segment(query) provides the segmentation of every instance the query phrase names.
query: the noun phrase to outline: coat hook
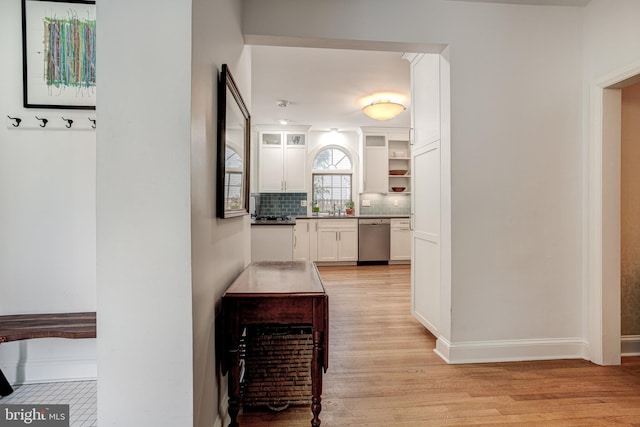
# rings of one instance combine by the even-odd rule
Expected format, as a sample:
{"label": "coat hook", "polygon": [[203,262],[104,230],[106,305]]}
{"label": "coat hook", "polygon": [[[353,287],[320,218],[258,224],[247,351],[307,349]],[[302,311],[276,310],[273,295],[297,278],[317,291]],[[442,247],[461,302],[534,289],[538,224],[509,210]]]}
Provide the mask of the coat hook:
{"label": "coat hook", "polygon": [[36,116],[35,117],[36,119],[41,121],[40,127],[45,128],[48,122],[48,119],[44,118],[40,118]]}
{"label": "coat hook", "polygon": [[71,128],[72,124],[73,124],[73,120],[71,119],[65,119],[63,116],[62,119],[63,120],[67,122],[66,128]]}
{"label": "coat hook", "polygon": [[92,128],[95,129],[96,127],[96,119],[94,119],[88,118],[88,120],[92,122]]}
{"label": "coat hook", "polygon": [[14,127],[19,127],[22,120],[21,118],[15,117],[11,117],[7,115],[8,118],[15,121],[16,122],[11,125]]}

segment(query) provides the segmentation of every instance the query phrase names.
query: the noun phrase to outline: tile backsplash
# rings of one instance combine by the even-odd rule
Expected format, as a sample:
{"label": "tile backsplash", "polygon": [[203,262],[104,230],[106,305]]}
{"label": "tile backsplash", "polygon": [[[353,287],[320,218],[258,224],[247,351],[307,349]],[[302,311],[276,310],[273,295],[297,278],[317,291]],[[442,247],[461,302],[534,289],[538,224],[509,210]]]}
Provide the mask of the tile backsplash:
{"label": "tile backsplash", "polygon": [[301,201],[307,200],[307,193],[256,193],[250,195],[256,199],[256,215],[279,215],[302,216],[307,215],[307,207],[301,205]]}
{"label": "tile backsplash", "polygon": [[[256,199],[256,215],[276,215],[307,216],[307,207],[301,206],[301,201],[307,200],[307,193],[254,193],[250,195]],[[411,199],[409,195],[386,195],[375,193],[363,193],[359,195],[359,215],[409,215],[411,210]],[[362,206],[362,200],[369,200],[371,206]]]}
{"label": "tile backsplash", "polygon": [[[411,211],[411,199],[409,195],[386,195],[375,193],[361,193],[359,196],[359,215],[409,215]],[[368,200],[371,206],[362,206],[363,200]]]}

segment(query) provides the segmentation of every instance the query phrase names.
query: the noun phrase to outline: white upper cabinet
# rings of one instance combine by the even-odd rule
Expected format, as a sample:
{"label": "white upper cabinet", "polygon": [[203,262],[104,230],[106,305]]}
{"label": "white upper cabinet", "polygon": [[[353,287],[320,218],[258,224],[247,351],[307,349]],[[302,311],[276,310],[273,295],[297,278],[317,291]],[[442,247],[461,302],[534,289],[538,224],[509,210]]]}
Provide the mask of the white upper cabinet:
{"label": "white upper cabinet", "polygon": [[409,130],[402,128],[378,128],[362,127],[362,154],[363,158],[362,177],[362,193],[410,193],[410,149]]}
{"label": "white upper cabinet", "polygon": [[258,192],[305,192],[306,171],[307,138],[306,129],[302,130],[284,131],[259,131],[258,188]]}
{"label": "white upper cabinet", "polygon": [[364,144],[363,152],[364,156],[363,179],[363,192],[387,193],[387,178],[386,174],[387,164],[387,138],[385,134],[363,134]]}
{"label": "white upper cabinet", "polygon": [[411,111],[412,113],[412,126],[414,130],[413,140],[414,150],[441,139],[441,108],[440,104],[441,100],[440,85],[441,76],[440,61],[440,56],[431,54],[420,54],[411,61],[412,103]]}

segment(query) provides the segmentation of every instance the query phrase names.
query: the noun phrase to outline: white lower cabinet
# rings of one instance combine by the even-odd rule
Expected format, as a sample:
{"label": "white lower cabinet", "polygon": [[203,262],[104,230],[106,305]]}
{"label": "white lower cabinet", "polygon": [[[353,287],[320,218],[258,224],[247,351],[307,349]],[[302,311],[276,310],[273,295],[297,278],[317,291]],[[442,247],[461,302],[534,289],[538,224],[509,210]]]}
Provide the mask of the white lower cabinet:
{"label": "white lower cabinet", "polygon": [[391,218],[390,237],[390,261],[411,261],[411,233],[409,219],[399,218]]}
{"label": "white lower cabinet", "polygon": [[305,219],[297,219],[294,227],[293,254],[293,261],[302,261],[311,260],[310,253],[310,248],[311,220]]}
{"label": "white lower cabinet", "polygon": [[358,228],[357,219],[318,219],[317,236],[317,261],[357,261],[358,255]]}
{"label": "white lower cabinet", "polygon": [[261,261],[291,261],[293,254],[293,226],[289,225],[251,225],[251,258],[252,262]]}
{"label": "white lower cabinet", "polygon": [[[296,219],[296,224],[293,228],[293,260],[302,261],[337,262],[358,262],[358,220],[349,218],[325,219]],[[392,218],[390,230],[390,261],[411,261],[411,232],[408,218]]]}
{"label": "white lower cabinet", "polygon": [[293,259],[297,261],[317,261],[317,235],[318,219],[296,219],[296,224],[293,230]]}

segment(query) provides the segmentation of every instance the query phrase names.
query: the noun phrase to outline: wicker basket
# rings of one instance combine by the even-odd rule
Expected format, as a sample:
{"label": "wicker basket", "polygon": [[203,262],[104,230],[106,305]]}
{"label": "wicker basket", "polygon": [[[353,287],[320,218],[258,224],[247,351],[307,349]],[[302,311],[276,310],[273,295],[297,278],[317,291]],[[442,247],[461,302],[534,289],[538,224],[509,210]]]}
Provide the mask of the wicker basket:
{"label": "wicker basket", "polygon": [[242,396],[243,406],[253,407],[266,406],[275,410],[281,410],[290,405],[309,405],[311,401],[311,363],[313,344],[310,326],[255,326],[247,328],[244,340],[244,379],[242,385]]}

